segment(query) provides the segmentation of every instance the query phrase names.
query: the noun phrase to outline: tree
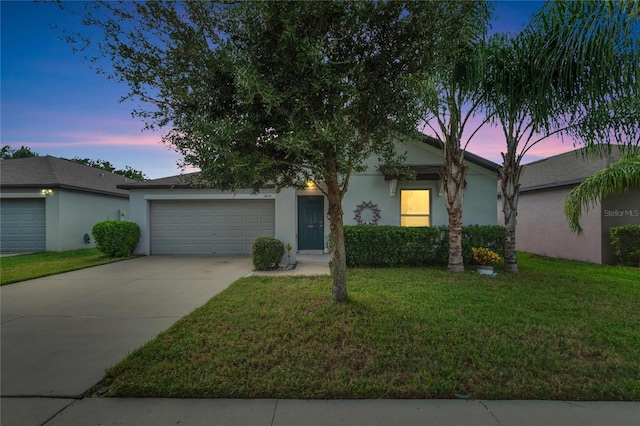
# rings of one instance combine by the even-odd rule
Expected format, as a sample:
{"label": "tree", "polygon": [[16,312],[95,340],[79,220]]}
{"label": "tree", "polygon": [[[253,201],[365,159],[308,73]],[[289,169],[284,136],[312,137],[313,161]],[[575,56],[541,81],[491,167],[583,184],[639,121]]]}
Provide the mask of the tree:
{"label": "tree", "polygon": [[142,181],[146,179],[146,175],[142,172],[131,167],[126,165],[124,169],[118,169],[114,166],[108,161],[97,159],[99,160],[94,160],[87,158],[83,158],[75,157],[69,160],[71,161],[88,166],[100,169],[120,175],[133,180]]}
{"label": "tree", "polygon": [[504,259],[506,272],[517,272],[516,238],[517,210],[520,186],[519,182],[522,170],[521,163],[524,156],[532,147],[543,139],[537,137],[536,114],[535,108],[537,100],[531,96],[538,74],[537,70],[530,65],[535,59],[537,51],[525,43],[529,40],[523,37],[509,38],[502,33],[491,38],[489,59],[485,78],[482,85],[485,98],[484,101],[485,111],[490,114],[492,123],[501,127],[506,141],[506,152],[502,153],[503,161],[499,171],[505,229],[505,252]]}
{"label": "tree", "polygon": [[622,157],[619,161],[612,163],[608,168],[600,170],[593,175],[583,181],[582,183],[571,190],[567,197],[565,205],[565,213],[570,229],[580,235],[583,231],[579,221],[584,208],[585,212],[598,201],[608,195],[621,194],[633,189],[640,189],[640,155],[636,154]]}
{"label": "tree", "polygon": [[221,3],[199,2],[91,3],[83,19],[89,31],[102,30],[98,39],[88,34],[68,38],[83,50],[85,42],[109,62],[99,70],[129,85],[127,98],[141,101],[150,108],[134,111],[152,127],[168,127],[163,140],[183,155],[183,163],[201,169],[196,185],[228,190],[251,187],[255,192],[267,186],[302,188],[309,180],[315,183],[328,199],[333,269],[333,301],[347,302],[346,262],[344,245],[342,200],[348,188],[351,173],[364,169],[364,160],[374,155],[389,163],[398,162],[391,136],[415,127],[414,104],[409,79],[419,70],[430,71],[449,46],[444,32],[463,24],[464,16],[456,5],[442,2],[253,2]]}
{"label": "tree", "polygon": [[14,149],[9,145],[3,145],[0,151],[0,158],[4,159],[23,158],[34,157],[39,156],[29,148],[22,145],[19,149]]}
{"label": "tree", "polygon": [[424,121],[440,141],[445,159],[440,173],[444,184],[445,202],[448,214],[449,226],[449,247],[448,268],[450,272],[464,272],[462,247],[463,199],[467,169],[464,163],[464,154],[471,139],[487,120],[483,121],[463,140],[470,118],[481,111],[482,101],[482,92],[480,88],[483,80],[486,57],[486,47],[485,38],[490,16],[490,6],[485,0],[473,2],[457,2],[452,6],[457,9],[457,13],[464,17],[463,24],[450,30],[445,36],[454,43],[451,50],[445,53],[444,63],[435,74],[429,75],[420,83],[420,98],[425,112]]}
{"label": "tree", "polygon": [[488,71],[484,81],[485,109],[491,115],[494,123],[502,127],[507,147],[500,172],[501,188],[506,231],[505,268],[506,272],[517,272],[516,241],[516,223],[521,163],[524,156],[533,146],[555,134],[568,137],[587,146],[604,145],[605,149],[613,142],[632,147],[639,144],[638,118],[639,74],[638,62],[640,47],[637,36],[638,26],[638,2],[567,2],[558,0],[546,4],[522,33],[513,39],[500,35],[493,38]]}

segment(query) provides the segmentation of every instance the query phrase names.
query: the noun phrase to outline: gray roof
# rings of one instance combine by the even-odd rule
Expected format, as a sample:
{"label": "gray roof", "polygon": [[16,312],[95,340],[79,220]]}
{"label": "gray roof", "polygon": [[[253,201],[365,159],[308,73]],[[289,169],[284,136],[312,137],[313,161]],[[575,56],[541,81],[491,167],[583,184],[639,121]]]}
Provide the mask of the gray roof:
{"label": "gray roof", "polygon": [[60,188],[79,191],[111,195],[128,198],[129,194],[127,190],[118,188],[118,184],[130,183],[135,181],[119,175],[96,168],[83,165],[69,160],[48,156],[34,157],[12,159],[7,159],[0,161],[0,187],[5,188]]}
{"label": "gray roof", "polygon": [[190,181],[198,175],[197,171],[192,173],[184,174],[144,181],[142,182],[135,182],[131,181],[126,184],[122,184],[118,185],[119,188],[126,189],[179,189],[177,188],[186,189],[191,188]]}
{"label": "gray roof", "polygon": [[584,148],[578,149],[524,165],[520,181],[522,192],[577,185],[592,175],[599,170],[609,167],[611,163],[618,161],[620,158],[620,152],[616,146],[612,146],[611,153],[603,156],[583,157]]}
{"label": "gray roof", "polygon": [[[118,188],[129,189],[167,189],[190,188],[189,182],[198,172],[173,176],[157,179],[140,182],[135,182],[119,185]],[[439,179],[439,171],[441,168],[441,164],[431,165],[408,165],[416,174],[418,180],[435,180]],[[497,173],[500,166],[493,162],[477,155],[465,151],[464,156],[465,160],[482,167],[490,171]],[[427,135],[420,134],[419,138],[426,144],[438,149],[442,149],[442,143],[437,139]],[[387,180],[394,178],[393,173],[383,168],[383,173]]]}

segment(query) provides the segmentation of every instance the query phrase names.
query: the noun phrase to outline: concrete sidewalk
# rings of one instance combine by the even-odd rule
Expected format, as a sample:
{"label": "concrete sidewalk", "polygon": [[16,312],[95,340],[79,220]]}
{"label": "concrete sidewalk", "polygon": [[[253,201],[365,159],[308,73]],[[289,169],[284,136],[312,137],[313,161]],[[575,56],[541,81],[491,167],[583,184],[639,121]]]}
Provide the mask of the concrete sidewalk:
{"label": "concrete sidewalk", "polygon": [[468,400],[389,400],[157,399],[82,398],[82,394],[101,379],[105,369],[203,303],[242,275],[329,275],[328,255],[299,255],[296,269],[285,271],[252,272],[249,258],[151,256],[2,287],[0,291],[2,306],[2,355],[0,421],[1,426],[49,426],[102,425],[161,426],[165,425],[284,426],[379,426],[383,425],[424,426],[442,425],[489,426],[640,426],[640,403],[630,402],[490,401]]}
{"label": "concrete sidewalk", "polygon": [[[1,425],[89,426],[93,425],[154,426],[184,425],[195,426],[375,426],[601,426],[637,426],[640,422],[640,403],[626,402],[501,401],[451,400],[288,400],[266,399],[241,400],[235,399],[141,399],[89,398],[80,400],[58,399],[24,400],[26,399],[2,399],[3,407],[8,404],[14,413],[19,411],[22,416],[15,416]],[[44,410],[33,410],[34,405],[46,405],[57,410],[51,418],[37,418],[37,413]]]}

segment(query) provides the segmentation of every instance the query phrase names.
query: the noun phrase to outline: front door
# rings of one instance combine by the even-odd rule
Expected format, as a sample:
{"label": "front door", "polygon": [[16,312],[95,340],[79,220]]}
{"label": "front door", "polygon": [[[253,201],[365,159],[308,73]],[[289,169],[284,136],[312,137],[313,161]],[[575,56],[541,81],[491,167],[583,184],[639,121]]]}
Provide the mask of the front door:
{"label": "front door", "polygon": [[298,250],[322,250],[324,247],[324,231],[323,227],[324,221],[324,196],[298,196]]}

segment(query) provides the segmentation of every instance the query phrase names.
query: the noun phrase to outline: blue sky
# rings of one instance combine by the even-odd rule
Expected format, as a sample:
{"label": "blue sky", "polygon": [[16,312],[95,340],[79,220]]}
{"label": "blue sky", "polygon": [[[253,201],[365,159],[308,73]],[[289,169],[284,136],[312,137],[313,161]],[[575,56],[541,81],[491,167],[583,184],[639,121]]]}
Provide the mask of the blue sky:
{"label": "blue sky", "polygon": [[[176,164],[180,157],[160,141],[161,133],[141,132],[144,124],[139,118],[131,118],[132,102],[119,103],[119,98],[127,93],[126,86],[109,80],[93,71],[80,55],[73,54],[69,45],[59,38],[59,30],[51,29],[52,25],[72,30],[79,29],[74,19],[53,4],[27,1],[2,1],[0,5],[1,23],[0,142],[18,149],[22,144],[43,155],[71,158],[76,157],[107,160],[120,169],[128,165],[142,171],[150,178],[158,178],[181,173]],[[493,25],[495,30],[516,32],[543,3],[536,1],[498,1],[496,9],[497,18]],[[500,154],[504,144],[501,132],[486,126],[469,145],[469,150],[496,162],[501,162]],[[570,143],[561,144],[555,140],[538,144],[526,159],[530,161],[574,149]]]}

